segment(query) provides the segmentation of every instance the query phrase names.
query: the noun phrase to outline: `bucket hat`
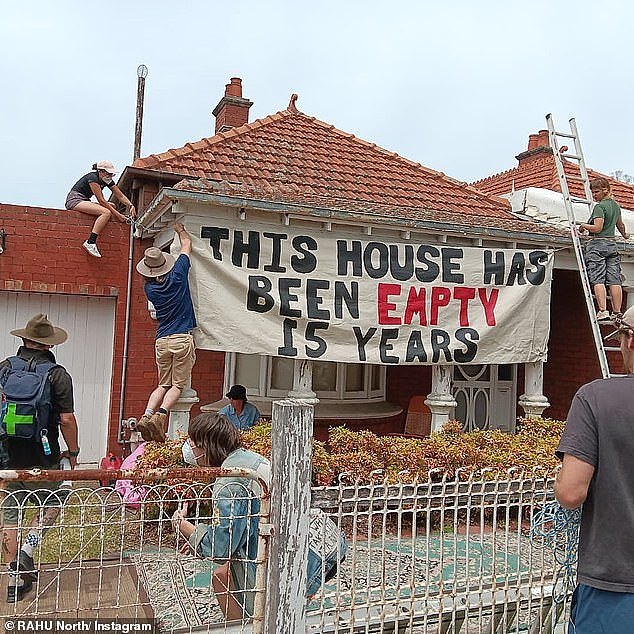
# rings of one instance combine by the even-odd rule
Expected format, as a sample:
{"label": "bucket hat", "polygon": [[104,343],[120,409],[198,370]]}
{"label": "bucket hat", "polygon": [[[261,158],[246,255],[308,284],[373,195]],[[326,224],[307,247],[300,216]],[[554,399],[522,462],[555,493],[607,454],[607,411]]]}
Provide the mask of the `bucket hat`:
{"label": "bucket hat", "polygon": [[10,331],[11,335],[46,345],[54,345],[62,343],[66,341],[68,337],[67,332],[61,328],[53,326],[45,314],[37,314],[28,321],[25,328]]}
{"label": "bucket hat", "polygon": [[144,251],[144,257],[136,266],[137,271],[143,276],[152,278],[164,275],[172,269],[175,263],[174,257],[170,254],[162,251],[156,247],[150,247]]}

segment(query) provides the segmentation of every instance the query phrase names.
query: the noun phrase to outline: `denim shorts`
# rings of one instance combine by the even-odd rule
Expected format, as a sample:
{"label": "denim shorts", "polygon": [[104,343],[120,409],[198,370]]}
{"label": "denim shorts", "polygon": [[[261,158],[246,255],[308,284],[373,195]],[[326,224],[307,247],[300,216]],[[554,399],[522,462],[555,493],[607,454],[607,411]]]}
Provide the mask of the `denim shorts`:
{"label": "denim shorts", "polygon": [[580,583],[575,590],[572,599],[570,620],[567,634],[598,634],[602,633],[617,634],[631,634],[634,630],[634,593],[614,592],[597,589]]}
{"label": "denim shorts", "polygon": [[591,285],[601,284],[608,285],[621,285],[622,281],[620,264],[620,260],[616,243],[613,239],[595,238],[588,241],[585,245],[585,251],[584,256],[589,280]]}

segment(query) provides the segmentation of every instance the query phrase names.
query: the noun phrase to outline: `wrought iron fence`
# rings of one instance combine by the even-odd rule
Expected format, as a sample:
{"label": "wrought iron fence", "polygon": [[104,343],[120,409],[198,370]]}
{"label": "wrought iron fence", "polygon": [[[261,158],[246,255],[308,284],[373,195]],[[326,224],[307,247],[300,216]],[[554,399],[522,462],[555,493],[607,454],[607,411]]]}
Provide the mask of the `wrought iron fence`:
{"label": "wrought iron fence", "polygon": [[[530,520],[542,505],[552,500],[552,473],[516,470],[500,473],[485,470],[477,473],[460,472],[450,475],[432,472],[425,482],[412,481],[404,472],[399,482],[388,482],[377,472],[370,483],[348,483],[343,477],[337,486],[313,489],[312,506],[325,510],[345,535],[348,549],[333,578],[322,580],[322,588],[306,602],[309,633],[399,632],[451,634],[554,633],[556,621],[562,623],[568,608],[566,592],[562,601],[552,601],[558,572],[556,561],[548,551],[537,547],[530,539]],[[267,484],[258,480],[263,492],[260,512],[257,557],[239,562],[251,570],[246,585],[252,589],[253,617],[227,623],[215,592],[219,589],[215,572],[219,563],[196,556],[182,536],[174,532],[170,518],[187,501],[189,521],[217,526],[220,520],[214,511],[212,479],[221,476],[257,478],[256,474],[240,470],[227,472],[216,469],[158,469],[144,474],[142,482],[131,472],[0,472],[6,483],[83,480],[67,484],[57,519],[36,546],[34,557],[39,572],[31,590],[20,601],[4,602],[10,575],[5,567],[0,574],[0,614],[6,618],[129,619],[141,621],[152,619],[159,631],[262,632],[267,583],[267,551],[270,534]],[[17,537],[22,545],[40,508],[48,502],[43,496],[26,498],[6,492],[3,507],[18,506]],[[104,477],[135,481],[119,491],[97,484]],[[244,606],[247,600],[234,573],[228,593]]]}

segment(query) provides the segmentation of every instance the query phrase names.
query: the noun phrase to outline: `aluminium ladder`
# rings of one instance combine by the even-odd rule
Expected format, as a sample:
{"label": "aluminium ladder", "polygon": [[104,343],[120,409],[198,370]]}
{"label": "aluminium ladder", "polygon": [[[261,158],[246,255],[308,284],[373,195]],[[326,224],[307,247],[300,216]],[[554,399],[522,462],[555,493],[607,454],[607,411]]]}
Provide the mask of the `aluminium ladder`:
{"label": "aluminium ladder", "polygon": [[[574,117],[569,120],[571,132],[567,133],[557,132],[554,128],[554,122],[551,114],[547,114],[546,119],[548,128],[550,145],[552,149],[563,196],[576,258],[580,274],[588,313],[592,329],[593,337],[603,378],[618,376],[610,372],[607,356],[607,351],[616,351],[620,348],[605,346],[599,324],[596,318],[596,310],[594,305],[592,289],[589,281],[573,207],[573,203],[579,203],[587,205],[590,213],[594,204],[590,187],[590,183]],[[568,185],[569,180],[583,183],[585,197],[580,198],[572,196]],[[574,153],[569,153],[566,146],[559,148],[558,138],[572,139],[574,143]],[[567,159],[579,169],[579,175],[573,174],[566,174],[563,159]]]}

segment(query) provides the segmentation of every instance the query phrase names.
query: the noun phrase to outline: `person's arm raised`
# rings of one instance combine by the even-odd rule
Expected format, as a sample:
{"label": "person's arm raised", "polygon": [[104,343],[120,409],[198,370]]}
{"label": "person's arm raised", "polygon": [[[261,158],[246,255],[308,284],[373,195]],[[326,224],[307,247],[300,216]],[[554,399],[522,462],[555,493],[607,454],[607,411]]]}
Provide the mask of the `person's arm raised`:
{"label": "person's arm raised", "polygon": [[184,254],[188,256],[191,254],[192,244],[190,236],[185,229],[182,223],[175,223],[174,228],[179,237],[181,248],[181,254]]}

